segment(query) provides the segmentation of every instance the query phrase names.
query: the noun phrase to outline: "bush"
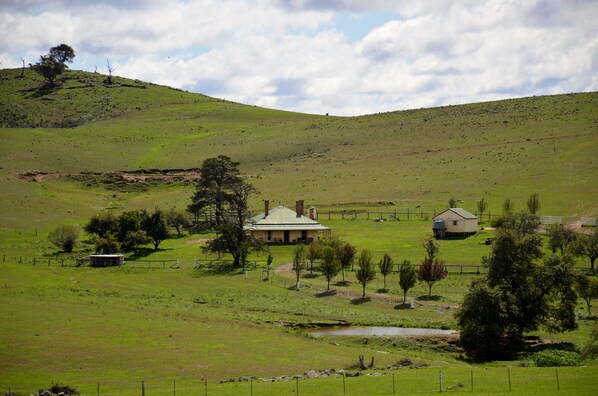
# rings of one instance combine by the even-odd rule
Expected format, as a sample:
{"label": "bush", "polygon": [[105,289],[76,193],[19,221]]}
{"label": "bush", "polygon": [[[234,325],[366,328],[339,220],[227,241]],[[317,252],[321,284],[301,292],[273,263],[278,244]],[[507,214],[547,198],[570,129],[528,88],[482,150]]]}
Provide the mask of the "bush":
{"label": "bush", "polygon": [[575,351],[562,350],[548,349],[532,354],[531,358],[534,362],[536,366],[541,367],[575,366],[580,364],[581,358],[580,354]]}
{"label": "bush", "polygon": [[70,253],[76,245],[79,237],[79,230],[77,226],[71,225],[63,225],[50,232],[48,236],[48,240],[53,244],[60,249],[65,252]]}

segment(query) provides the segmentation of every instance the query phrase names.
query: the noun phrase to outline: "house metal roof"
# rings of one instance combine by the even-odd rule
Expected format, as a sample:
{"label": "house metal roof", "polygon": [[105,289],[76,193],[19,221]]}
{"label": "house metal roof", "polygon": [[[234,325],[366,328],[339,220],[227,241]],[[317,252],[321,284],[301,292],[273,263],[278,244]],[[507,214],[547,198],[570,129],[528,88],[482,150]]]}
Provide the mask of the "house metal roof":
{"label": "house metal roof", "polygon": [[305,216],[297,216],[296,212],[281,205],[282,206],[275,207],[269,210],[269,214],[265,217],[265,212],[251,218],[244,228],[246,230],[319,230],[329,230],[329,228],[321,225],[320,223]]}
{"label": "house metal roof", "polygon": [[477,219],[478,217],[471,213],[461,208],[449,208],[435,217],[434,219],[438,219],[444,214],[449,211],[450,211],[456,214],[464,219]]}

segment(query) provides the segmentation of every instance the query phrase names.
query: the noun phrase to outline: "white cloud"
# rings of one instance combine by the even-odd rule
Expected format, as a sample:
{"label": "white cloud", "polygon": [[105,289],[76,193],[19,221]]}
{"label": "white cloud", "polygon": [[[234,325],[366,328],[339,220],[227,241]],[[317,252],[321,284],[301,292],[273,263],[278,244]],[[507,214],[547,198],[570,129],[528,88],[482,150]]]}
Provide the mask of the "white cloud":
{"label": "white cloud", "polygon": [[[524,3],[498,0],[474,1],[437,0],[424,2],[379,0],[364,1],[350,0],[192,0],[181,2],[151,0],[139,7],[135,1],[85,1],[63,0],[18,2],[10,0],[0,5],[0,61],[3,67],[19,67],[21,55],[30,63],[51,47],[64,42],[74,47],[77,53],[73,67],[104,72],[106,59],[118,66],[116,74],[204,93],[250,104],[307,112],[349,115],[391,110],[460,103],[510,97],[597,89],[598,61],[598,30],[593,18],[598,14],[598,2],[584,0],[556,1],[538,0]],[[335,26],[335,12],[365,14],[385,10],[399,17],[373,29],[360,40],[350,40],[346,25]]]}

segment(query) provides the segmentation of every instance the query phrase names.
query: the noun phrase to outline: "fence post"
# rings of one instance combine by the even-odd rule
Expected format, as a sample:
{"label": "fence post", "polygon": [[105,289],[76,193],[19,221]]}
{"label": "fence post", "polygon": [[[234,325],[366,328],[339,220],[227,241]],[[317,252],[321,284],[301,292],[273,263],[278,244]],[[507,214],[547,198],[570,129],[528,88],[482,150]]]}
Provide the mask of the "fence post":
{"label": "fence post", "polygon": [[98,381],[97,386],[97,396],[101,395],[100,394],[100,384]]}
{"label": "fence post", "polygon": [[393,373],[392,376],[393,393],[394,394],[396,393],[395,386],[395,373]]}
{"label": "fence post", "polygon": [[346,385],[345,381],[346,377],[346,375],[343,371],[343,395],[347,394],[346,393]]}
{"label": "fence post", "polygon": [[142,396],[145,396],[145,385],[143,380],[142,383]]}
{"label": "fence post", "polygon": [[296,378],[296,394],[299,395],[299,380],[300,379]]}
{"label": "fence post", "polygon": [[508,368],[508,375],[509,387],[509,391],[511,391],[511,381],[510,368]]}
{"label": "fence post", "polygon": [[440,387],[440,393],[444,392],[443,391],[443,380],[442,371],[440,371],[439,379]]}
{"label": "fence post", "polygon": [[173,379],[173,392],[174,396],[176,396],[176,379]]}
{"label": "fence post", "polygon": [[560,390],[560,384],[558,372],[558,368],[555,368],[556,374],[557,386],[557,390],[561,391]]}
{"label": "fence post", "polygon": [[209,395],[208,394],[208,383],[207,379],[203,380],[206,382],[204,382],[205,386],[205,396]]}
{"label": "fence post", "polygon": [[250,395],[253,396],[253,379],[254,378],[250,377]]}
{"label": "fence post", "polygon": [[22,263],[22,256],[19,256],[19,263]]}
{"label": "fence post", "polygon": [[472,393],[474,389],[474,382],[473,369],[471,369],[471,389]]}
{"label": "fence post", "polygon": [[410,210],[411,209],[407,208],[407,220],[411,219],[410,218]]}
{"label": "fence post", "polygon": [[34,256],[33,260],[33,264],[35,267],[36,263],[36,259]]}

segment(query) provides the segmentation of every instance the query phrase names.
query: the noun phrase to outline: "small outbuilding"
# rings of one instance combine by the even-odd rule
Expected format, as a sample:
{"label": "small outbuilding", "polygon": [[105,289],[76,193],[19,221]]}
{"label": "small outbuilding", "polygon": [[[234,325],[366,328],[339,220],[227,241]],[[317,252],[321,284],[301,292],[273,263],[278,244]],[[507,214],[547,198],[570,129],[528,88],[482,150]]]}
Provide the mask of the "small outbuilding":
{"label": "small outbuilding", "polygon": [[120,254],[97,254],[89,256],[90,262],[90,267],[100,267],[121,266],[124,264],[124,255]]}
{"label": "small outbuilding", "polygon": [[317,212],[315,207],[311,206],[308,210],[308,217],[304,215],[304,200],[296,201],[295,211],[281,205],[273,208],[269,208],[269,201],[265,200],[264,212],[250,219],[244,228],[246,232],[261,242],[266,244],[285,243],[310,243],[317,240],[321,237],[327,236],[331,234],[331,229],[322,225],[317,221]]}
{"label": "small outbuilding", "polygon": [[436,238],[442,238],[451,235],[461,235],[476,234],[478,227],[478,217],[471,213],[461,208],[450,208],[433,218],[433,233]]}

